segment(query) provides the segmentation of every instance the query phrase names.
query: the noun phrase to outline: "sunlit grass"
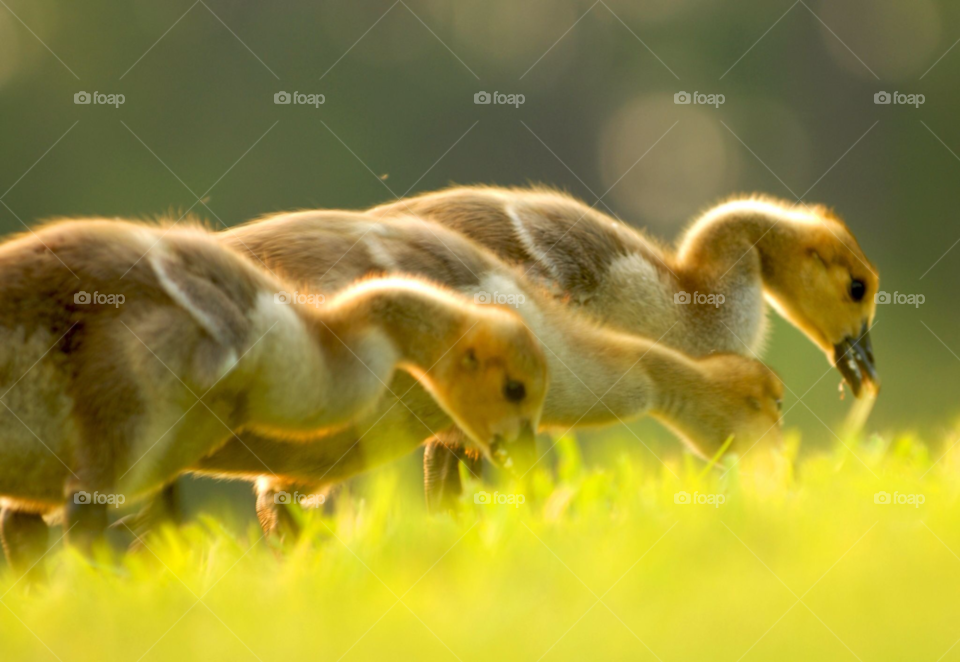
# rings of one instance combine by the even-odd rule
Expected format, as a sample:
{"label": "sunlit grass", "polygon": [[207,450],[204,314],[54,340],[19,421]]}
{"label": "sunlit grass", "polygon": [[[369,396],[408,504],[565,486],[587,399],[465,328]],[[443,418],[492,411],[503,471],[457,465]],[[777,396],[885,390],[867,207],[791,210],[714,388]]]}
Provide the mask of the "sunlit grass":
{"label": "sunlit grass", "polygon": [[[119,568],[92,565],[62,547],[50,554],[52,578],[46,587],[29,589],[7,574],[0,582],[0,660],[131,660],[513,660],[564,659],[757,660],[937,660],[960,659],[960,607],[956,598],[960,577],[960,523],[958,500],[960,453],[949,452],[939,461],[914,439],[878,439],[797,460],[795,438],[783,455],[722,463],[703,476],[704,463],[690,459],[666,465],[630,454],[602,468],[584,467],[573,439],[560,440],[555,465],[531,474],[526,482],[485,486],[471,482],[457,515],[428,517],[415,490],[399,488],[396,471],[381,471],[366,491],[340,497],[335,515],[306,514],[303,541],[283,551],[256,530],[228,531],[212,518],[150,536],[145,550],[127,555]],[[475,504],[477,490],[524,495],[523,505]],[[875,503],[876,492],[925,495],[921,506]],[[676,504],[680,490],[700,499],[722,493],[723,504]]]}

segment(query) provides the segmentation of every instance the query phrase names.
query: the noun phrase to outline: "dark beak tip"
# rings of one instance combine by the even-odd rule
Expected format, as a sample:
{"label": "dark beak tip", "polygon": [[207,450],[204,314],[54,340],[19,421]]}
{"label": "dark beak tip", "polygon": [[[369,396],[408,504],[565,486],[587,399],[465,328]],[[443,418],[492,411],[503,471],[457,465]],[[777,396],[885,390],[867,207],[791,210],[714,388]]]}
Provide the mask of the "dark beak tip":
{"label": "dark beak tip", "polygon": [[858,381],[854,380],[852,381],[848,379],[847,382],[851,389],[855,398],[860,398],[863,392],[862,383]]}
{"label": "dark beak tip", "polygon": [[835,365],[842,375],[856,398],[862,397],[868,390],[875,395],[879,392],[879,379],[875,366],[869,335],[864,331],[859,338],[846,338],[834,346],[834,361]]}

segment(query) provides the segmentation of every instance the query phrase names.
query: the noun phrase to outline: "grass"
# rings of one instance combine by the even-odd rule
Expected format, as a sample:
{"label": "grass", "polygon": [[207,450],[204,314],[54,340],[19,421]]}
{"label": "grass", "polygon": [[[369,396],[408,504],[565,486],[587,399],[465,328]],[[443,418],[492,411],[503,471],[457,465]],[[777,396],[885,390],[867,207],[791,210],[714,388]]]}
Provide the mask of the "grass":
{"label": "grass", "polygon": [[[529,475],[527,482],[485,487],[471,482],[459,512],[452,516],[427,516],[414,489],[401,489],[395,470],[379,471],[363,491],[342,497],[331,517],[313,511],[304,517],[305,534],[298,544],[282,552],[255,529],[229,532],[213,518],[151,536],[145,550],[127,555],[119,567],[91,565],[61,546],[50,554],[52,577],[47,586],[28,588],[7,574],[0,581],[0,659],[75,662],[113,660],[474,660],[947,660],[960,658],[960,606],[955,595],[960,583],[960,452],[949,451],[938,463],[916,439],[902,437],[796,458],[796,438],[781,455],[721,464],[703,476],[704,463],[682,458],[666,465],[627,454],[604,468],[584,467],[573,438],[560,439],[555,466]],[[481,488],[525,497],[522,505],[475,504],[472,495]],[[923,505],[875,504],[878,491],[925,496]],[[721,505],[677,504],[674,496],[682,490],[697,496],[723,494]]]}

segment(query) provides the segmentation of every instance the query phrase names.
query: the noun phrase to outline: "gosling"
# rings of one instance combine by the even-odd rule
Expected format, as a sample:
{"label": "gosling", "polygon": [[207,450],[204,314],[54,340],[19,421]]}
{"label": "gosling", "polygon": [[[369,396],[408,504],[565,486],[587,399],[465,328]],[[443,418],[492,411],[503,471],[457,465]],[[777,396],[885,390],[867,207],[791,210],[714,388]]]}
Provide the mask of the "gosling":
{"label": "gosling", "polygon": [[426,282],[404,278],[372,279],[352,285],[327,302],[275,279],[201,228],[158,227],[118,221],[80,220],[53,224],[0,244],[0,499],[0,532],[10,564],[22,570],[45,545],[47,532],[41,516],[63,506],[68,539],[86,550],[104,532],[108,506],[153,492],[221,445],[236,430],[255,429],[294,447],[311,431],[339,429],[377,409],[396,370],[411,374],[435,404],[489,456],[508,449],[523,429],[537,425],[547,383],[546,364],[539,343],[516,314],[498,307],[480,307]]}
{"label": "gosling", "polygon": [[628,332],[656,338],[694,357],[721,351],[756,356],[762,353],[767,327],[765,300],[825,352],[857,397],[878,390],[879,381],[868,331],[874,318],[879,276],[846,225],[834,214],[822,206],[801,207],[762,197],[735,198],[706,211],[685,233],[676,252],[647,238],[643,233],[565,194],[544,188],[459,187],[394,202],[369,210],[375,216],[412,214],[430,219],[466,235],[549,286],[555,294],[606,324]]}
{"label": "gosling", "polygon": [[[783,386],[774,373],[760,363],[733,353],[694,359],[654,341],[603,327],[555,300],[487,250],[458,233],[418,218],[377,219],[374,215],[344,212],[300,212],[280,215],[222,232],[221,239],[226,245],[264,261],[268,267],[319,292],[334,292],[369,274],[413,274],[441,282],[478,301],[511,303],[544,345],[550,379],[541,425],[552,428],[611,424],[649,414],[661,420],[702,456],[713,457],[732,433],[734,440],[731,450],[743,452],[762,439],[771,445],[777,443]],[[411,451],[426,439],[451,428],[451,420],[401,374],[391,392],[404,395],[399,402],[385,402],[378,412],[347,431],[327,437],[322,444],[302,444],[294,449],[263,434],[245,434],[242,443],[234,439],[193,467],[199,473],[257,481],[260,520],[271,531],[286,519],[275,495],[291,487],[336,482]]]}

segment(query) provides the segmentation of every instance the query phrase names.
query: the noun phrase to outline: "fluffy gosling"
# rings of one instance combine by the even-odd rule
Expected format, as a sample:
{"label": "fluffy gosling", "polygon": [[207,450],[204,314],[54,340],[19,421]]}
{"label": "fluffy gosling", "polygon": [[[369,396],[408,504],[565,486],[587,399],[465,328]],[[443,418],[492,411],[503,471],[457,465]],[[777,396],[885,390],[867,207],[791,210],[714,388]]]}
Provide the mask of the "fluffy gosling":
{"label": "fluffy gosling", "polygon": [[354,284],[328,301],[287,293],[292,289],[199,228],[149,226],[121,221],[79,220],[50,225],[0,244],[0,496],[3,506],[0,532],[10,562],[21,570],[46,543],[42,515],[63,506],[69,539],[85,548],[103,532],[108,506],[155,491],[233,436],[233,430],[255,429],[296,447],[308,432],[339,429],[377,409],[397,369],[410,373],[434,402],[489,456],[515,440],[524,428],[537,425],[547,383],[546,364],[538,341],[515,313],[496,307],[481,307],[423,281],[406,278],[373,279]]}
{"label": "fluffy gosling", "polygon": [[[659,343],[606,328],[558,302],[486,250],[455,231],[415,218],[377,219],[374,215],[343,212],[303,212],[280,215],[223,232],[221,238],[229,247],[245,251],[285,277],[307,284],[317,292],[334,292],[369,274],[413,274],[441,282],[479,301],[511,302],[546,348],[550,382],[541,423],[551,428],[608,424],[649,414],[661,419],[702,455],[712,457],[732,433],[735,450],[744,451],[760,440],[777,443],[782,383],[761,363],[733,354],[693,359]],[[451,422],[421,390],[400,383],[390,389],[402,396],[403,407],[385,401],[379,412],[350,430],[327,437],[322,444],[299,445],[294,453],[269,436],[244,434],[243,443],[233,439],[193,468],[201,473],[258,480],[260,518],[270,529],[282,520],[274,492],[297,486],[336,482],[412,450],[425,439],[451,427]]]}
{"label": "fluffy gosling", "polygon": [[879,276],[850,231],[837,216],[822,206],[803,207],[764,197],[735,198],[708,210],[689,227],[674,251],[647,238],[643,233],[569,196],[549,189],[459,187],[393,202],[370,210],[374,216],[416,214],[457,230],[548,284],[558,295],[603,322],[629,332],[654,337],[695,357],[725,351],[754,357],[762,352],[767,326],[765,300],[827,354],[827,359],[839,369],[855,396],[877,391],[879,382],[868,331],[874,318]]}

